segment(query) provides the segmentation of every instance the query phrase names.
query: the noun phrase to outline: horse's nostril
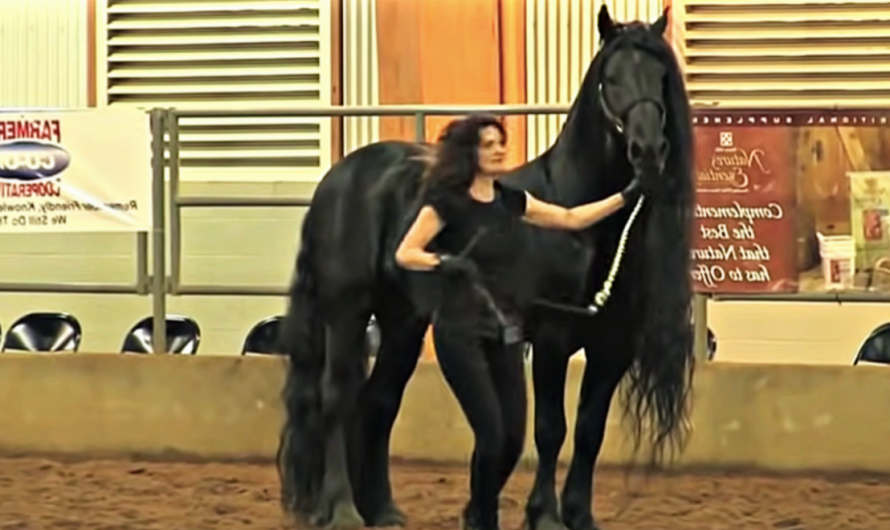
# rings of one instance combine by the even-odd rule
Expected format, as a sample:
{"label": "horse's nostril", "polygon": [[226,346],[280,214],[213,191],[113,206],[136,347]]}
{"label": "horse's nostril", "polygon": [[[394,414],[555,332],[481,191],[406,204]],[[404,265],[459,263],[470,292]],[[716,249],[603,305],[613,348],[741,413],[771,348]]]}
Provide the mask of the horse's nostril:
{"label": "horse's nostril", "polygon": [[659,157],[663,159],[667,157],[670,149],[670,144],[665,138],[659,145],[658,151]]}
{"label": "horse's nostril", "polygon": [[643,153],[643,149],[640,143],[636,140],[632,140],[628,147],[628,154],[630,159],[633,160],[639,159]]}

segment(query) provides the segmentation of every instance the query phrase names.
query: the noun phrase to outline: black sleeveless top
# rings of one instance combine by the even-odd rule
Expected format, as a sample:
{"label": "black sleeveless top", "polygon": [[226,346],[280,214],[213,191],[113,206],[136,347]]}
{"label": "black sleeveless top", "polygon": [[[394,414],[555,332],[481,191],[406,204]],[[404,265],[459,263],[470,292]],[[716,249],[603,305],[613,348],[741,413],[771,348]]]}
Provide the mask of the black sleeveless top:
{"label": "black sleeveless top", "polygon": [[[532,282],[529,264],[523,258],[526,243],[522,217],[525,213],[527,197],[524,191],[495,182],[495,196],[492,202],[480,202],[465,194],[442,192],[425,194],[424,203],[435,210],[445,225],[430,245],[430,250],[442,254],[460,255],[471,244],[470,251],[465,255],[476,264],[481,276],[481,282],[490,293],[495,304],[503,315],[517,323],[522,309],[530,302]],[[439,297],[436,304],[436,318],[449,324],[471,324],[479,331],[496,333],[498,320],[483,296],[464,278],[449,278],[439,277]]]}

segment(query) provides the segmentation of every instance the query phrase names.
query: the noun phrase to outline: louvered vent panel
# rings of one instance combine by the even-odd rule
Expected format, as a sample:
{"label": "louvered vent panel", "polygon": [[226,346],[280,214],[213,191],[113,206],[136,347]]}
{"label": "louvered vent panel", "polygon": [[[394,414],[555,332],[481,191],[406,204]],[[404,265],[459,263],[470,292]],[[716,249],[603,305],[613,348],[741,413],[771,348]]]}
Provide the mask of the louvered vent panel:
{"label": "louvered vent panel", "polygon": [[[330,5],[328,0],[108,0],[106,7],[107,39],[106,104],[145,107],[172,107],[180,109],[241,109],[330,105]],[[330,119],[326,118],[184,118],[180,119],[182,174],[183,179],[211,180],[244,179],[318,179],[330,161]]]}
{"label": "louvered vent panel", "polygon": [[727,107],[872,107],[890,104],[890,3],[885,0],[849,0],[844,2],[819,0],[674,0],[683,19],[682,34],[688,88],[694,104]]}

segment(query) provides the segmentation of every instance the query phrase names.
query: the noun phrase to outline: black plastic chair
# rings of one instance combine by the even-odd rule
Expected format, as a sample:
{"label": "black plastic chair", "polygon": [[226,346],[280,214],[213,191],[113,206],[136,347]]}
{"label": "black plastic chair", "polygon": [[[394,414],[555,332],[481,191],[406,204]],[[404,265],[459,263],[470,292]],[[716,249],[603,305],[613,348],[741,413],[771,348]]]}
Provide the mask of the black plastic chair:
{"label": "black plastic chair", "polygon": [[3,343],[2,351],[55,352],[77,352],[82,338],[82,328],[78,320],[72,315],[67,313],[35,312],[26,315],[18,319],[10,328]]}
{"label": "black plastic chair", "polygon": [[[273,316],[265,319],[256,324],[248,333],[243,344],[241,355],[279,355],[283,353],[277,351],[278,335],[283,316]],[[365,330],[371,357],[375,357],[380,347],[381,334],[376,320],[372,315]]]}
{"label": "black plastic chair", "polygon": [[854,366],[862,362],[878,364],[890,365],[890,323],[886,323],[879,326],[868,335],[861,345],[853,362]]}
{"label": "black plastic chair", "polygon": [[[166,352],[173,354],[196,355],[200,343],[201,335],[200,328],[196,321],[188,317],[169,314],[166,318]],[[144,354],[153,352],[153,318],[149,316],[136,323],[126,336],[120,353],[129,353]]]}
{"label": "black plastic chair", "polygon": [[709,361],[713,360],[716,354],[717,350],[717,339],[715,333],[709,327],[707,330],[707,358]]}
{"label": "black plastic chair", "polygon": [[283,316],[271,316],[259,322],[248,332],[243,345],[241,355],[278,355],[282,353],[277,351],[278,341],[278,334]]}

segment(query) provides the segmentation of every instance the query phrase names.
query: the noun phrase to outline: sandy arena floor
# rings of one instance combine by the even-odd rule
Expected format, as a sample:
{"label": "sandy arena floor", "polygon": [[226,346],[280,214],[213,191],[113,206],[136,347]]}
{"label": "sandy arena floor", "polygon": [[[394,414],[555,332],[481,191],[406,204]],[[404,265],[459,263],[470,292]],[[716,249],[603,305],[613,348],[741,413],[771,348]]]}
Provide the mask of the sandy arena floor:
{"label": "sandy arena floor", "polygon": [[[0,530],[214,530],[231,529],[276,530],[288,528],[279,510],[277,476],[272,466],[223,464],[141,463],[114,461],[60,463],[42,459],[0,459]],[[596,488],[596,507],[604,530],[679,530],[768,529],[801,530],[890,529],[890,478],[849,477],[844,479],[771,477],[735,475],[692,475],[655,477],[648,485],[634,479],[627,490],[620,472],[601,471]],[[457,514],[465,499],[467,479],[463,468],[413,465],[398,465],[393,472],[394,487],[401,506],[409,513],[411,529],[457,529]],[[520,530],[522,509],[533,476],[522,470],[511,480],[502,504],[502,530]]]}

